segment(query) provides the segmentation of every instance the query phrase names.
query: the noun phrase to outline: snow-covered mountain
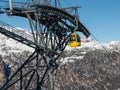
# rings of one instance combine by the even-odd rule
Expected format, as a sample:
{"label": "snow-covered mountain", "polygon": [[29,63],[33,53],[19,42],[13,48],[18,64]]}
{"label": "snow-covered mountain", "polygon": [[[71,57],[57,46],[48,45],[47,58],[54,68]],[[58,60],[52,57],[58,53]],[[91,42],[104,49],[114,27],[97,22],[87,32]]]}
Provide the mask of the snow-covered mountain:
{"label": "snow-covered mountain", "polygon": [[[74,61],[74,59],[70,60],[67,60],[74,57],[75,59],[79,58],[79,59],[81,58],[82,60],[84,56],[87,52],[91,51],[95,51],[96,49],[105,50],[113,50],[120,51],[120,41],[111,41],[111,43],[101,43],[96,41],[90,37],[89,38],[81,37],[81,46],[77,47],[70,47],[69,45],[66,47],[65,52],[70,53],[74,52],[78,53],[78,51],[80,52],[79,55],[79,57],[77,57],[73,54],[72,56],[66,56],[66,60],[62,61],[64,60],[60,60],[64,63],[70,61],[70,62]],[[12,39],[8,37],[3,35],[4,34],[0,34],[0,55],[3,57],[12,53],[21,53],[25,51],[31,52],[35,50],[34,49],[17,41]],[[31,33],[29,31],[24,29],[18,28],[18,29],[22,31],[18,33],[20,33],[23,32],[29,34]],[[7,62],[9,61],[7,60],[6,60]]]}
{"label": "snow-covered mountain", "polygon": [[[66,52],[68,49],[68,51],[72,49],[79,49],[86,48],[90,48],[94,50],[95,49],[106,49],[104,48],[109,49],[120,49],[120,45],[119,47],[120,43],[120,41],[111,41],[111,43],[101,43],[96,41],[90,37],[89,38],[81,37],[81,46],[80,47],[72,48],[69,46],[66,47]],[[29,50],[27,51],[32,51],[33,49],[27,46],[12,39],[3,35],[4,34],[0,34],[0,49],[6,48],[9,52],[22,51]],[[23,33],[25,33],[29,35],[30,35],[30,31],[28,30],[17,27],[18,30],[21,30],[19,31],[14,31],[18,33],[16,34],[23,36]],[[1,54],[5,51],[2,52],[2,49],[0,52]]]}
{"label": "snow-covered mountain", "polygon": [[[81,46],[72,48],[74,47],[67,46],[64,52],[60,58],[59,59],[59,65],[58,72],[56,76],[56,81],[57,83],[55,85],[56,90],[120,90],[120,66],[120,41],[113,41],[110,43],[102,43],[98,42],[91,38],[87,38],[82,37],[81,44]],[[19,63],[26,59],[29,55],[30,53],[34,51],[35,50],[23,44],[12,39],[1,34],[0,35],[0,55],[4,61],[8,63],[14,72],[19,65]],[[29,31],[25,31],[25,32],[29,34]],[[0,83],[2,82],[0,79]]]}

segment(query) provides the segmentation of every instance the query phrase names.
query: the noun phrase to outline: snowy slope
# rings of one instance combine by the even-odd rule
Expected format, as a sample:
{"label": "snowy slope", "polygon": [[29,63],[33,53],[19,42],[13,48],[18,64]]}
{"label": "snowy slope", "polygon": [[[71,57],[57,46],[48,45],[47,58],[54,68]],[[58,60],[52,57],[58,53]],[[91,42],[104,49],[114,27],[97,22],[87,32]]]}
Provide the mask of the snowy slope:
{"label": "snowy slope", "polygon": [[8,37],[1,34],[0,35],[0,49],[6,47],[6,50],[7,48],[10,52],[10,50],[13,51],[20,51],[29,50],[29,51],[33,50],[33,49],[27,46],[12,39]]}
{"label": "snowy slope", "polygon": [[[113,49],[120,50],[120,46],[118,45],[120,45],[120,41],[113,41],[110,43],[100,43],[91,38],[87,38],[83,37],[81,39],[81,46],[79,47],[73,48],[69,46],[66,47],[65,51],[69,51],[81,49],[85,49],[85,51],[82,50],[82,53],[86,53],[86,52],[88,48],[92,50],[99,49]],[[0,35],[0,54],[4,54],[5,50],[7,50],[9,52],[16,52],[27,51],[25,50],[32,52],[33,50],[33,49],[27,46],[12,39],[1,34]],[[21,30],[22,31],[18,33],[24,32],[28,34],[29,34],[31,33],[27,30],[17,27],[20,31]]]}

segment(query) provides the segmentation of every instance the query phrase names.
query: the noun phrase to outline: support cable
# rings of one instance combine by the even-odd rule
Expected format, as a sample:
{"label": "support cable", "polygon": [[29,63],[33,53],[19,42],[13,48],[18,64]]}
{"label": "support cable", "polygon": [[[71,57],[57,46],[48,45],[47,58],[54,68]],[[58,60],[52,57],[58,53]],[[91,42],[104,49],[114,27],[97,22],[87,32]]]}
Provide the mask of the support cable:
{"label": "support cable", "polygon": [[[94,36],[91,32],[91,34],[94,39],[93,39],[97,45],[102,47],[104,51],[105,50],[108,54],[109,52],[105,46],[103,45],[102,44],[97,38],[98,37]],[[120,52],[117,53],[120,55]]]}

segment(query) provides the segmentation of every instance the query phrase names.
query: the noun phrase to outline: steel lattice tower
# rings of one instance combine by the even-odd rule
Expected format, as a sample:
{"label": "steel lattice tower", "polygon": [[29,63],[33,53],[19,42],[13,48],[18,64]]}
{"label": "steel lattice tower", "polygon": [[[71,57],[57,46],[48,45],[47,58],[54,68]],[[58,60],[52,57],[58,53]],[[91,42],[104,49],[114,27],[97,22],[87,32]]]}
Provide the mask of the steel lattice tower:
{"label": "steel lattice tower", "polygon": [[0,33],[1,33],[16,40],[33,48],[34,48],[34,52],[29,56],[27,60],[24,61],[20,66],[11,76],[8,80],[0,89],[1,90],[5,90],[17,83],[19,83],[19,86],[20,90],[45,90],[54,90],[54,77],[55,71],[58,67],[58,65],[57,60],[64,50],[67,44],[68,44],[69,38],[70,33],[77,32],[82,32],[87,38],[90,34],[89,31],[84,27],[80,21],[78,16],[77,9],[79,7],[74,7],[62,8],[59,5],[59,1],[57,0],[27,0],[27,1],[23,3],[19,2],[13,2],[11,3],[11,7],[4,7],[5,11],[1,11],[11,16],[16,16],[23,17],[28,19],[32,34],[31,38],[25,38],[10,31],[3,27],[5,24],[1,21],[0,29]]}

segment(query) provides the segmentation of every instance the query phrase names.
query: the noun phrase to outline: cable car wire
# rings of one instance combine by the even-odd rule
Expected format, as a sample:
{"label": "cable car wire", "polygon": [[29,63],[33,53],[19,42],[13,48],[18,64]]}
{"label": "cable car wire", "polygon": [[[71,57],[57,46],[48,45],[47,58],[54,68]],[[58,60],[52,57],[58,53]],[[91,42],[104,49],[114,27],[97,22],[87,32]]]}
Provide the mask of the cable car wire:
{"label": "cable car wire", "polygon": [[[94,36],[91,32],[91,37],[92,35],[93,39],[98,46],[100,45],[103,49],[104,50],[109,54],[110,53],[104,45],[102,45],[102,43],[98,40],[96,36]],[[117,53],[120,55],[120,52]],[[114,47],[114,46],[113,45],[113,47]],[[105,54],[105,53],[104,52],[104,54]]]}

